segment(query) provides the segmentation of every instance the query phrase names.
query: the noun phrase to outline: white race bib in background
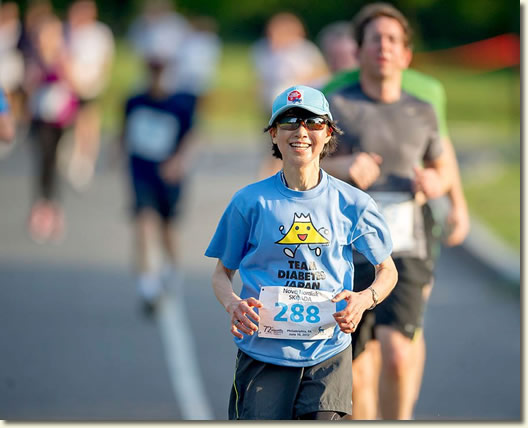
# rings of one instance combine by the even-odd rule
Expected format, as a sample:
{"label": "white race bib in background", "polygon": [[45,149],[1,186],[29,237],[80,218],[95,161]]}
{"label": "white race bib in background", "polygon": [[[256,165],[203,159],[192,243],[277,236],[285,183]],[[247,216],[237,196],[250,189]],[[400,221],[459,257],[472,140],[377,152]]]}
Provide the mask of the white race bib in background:
{"label": "white race bib in background", "polygon": [[405,253],[410,256],[424,258],[426,254],[425,240],[425,236],[423,228],[423,217],[421,214],[421,209],[416,202],[408,192],[372,192],[371,195],[376,202],[380,211],[387,223],[390,231],[393,244],[393,254],[398,254]]}
{"label": "white race bib in background", "polygon": [[140,156],[145,159],[153,161],[164,161],[171,153],[174,149],[177,135],[180,126],[177,118],[167,112],[153,109],[146,107],[139,107],[133,110],[128,121],[127,138],[130,152]]}
{"label": "white race bib in background", "polygon": [[389,227],[393,244],[393,252],[414,250],[416,243],[414,233],[414,200],[409,198],[409,194],[402,192],[376,192],[371,195],[376,202]]}

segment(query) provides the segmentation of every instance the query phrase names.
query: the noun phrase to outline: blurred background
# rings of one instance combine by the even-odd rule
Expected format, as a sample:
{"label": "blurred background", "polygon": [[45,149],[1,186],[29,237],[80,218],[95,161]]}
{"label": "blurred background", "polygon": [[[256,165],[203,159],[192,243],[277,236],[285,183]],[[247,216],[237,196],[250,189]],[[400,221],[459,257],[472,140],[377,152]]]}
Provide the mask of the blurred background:
{"label": "blurred background", "polygon": [[[257,178],[262,158],[269,148],[262,132],[270,110],[262,94],[268,74],[262,67],[262,40],[270,34],[269,19],[283,11],[297,18],[286,25],[315,49],[313,75],[304,77],[306,83],[323,84],[334,70],[325,48],[322,29],[335,22],[348,22],[366,1],[334,0],[329,2],[209,0],[86,2],[76,9],[69,0],[0,2],[0,81],[18,125],[14,142],[0,144],[0,342],[0,420],[124,420],[225,419],[235,351],[228,332],[227,317],[216,301],[208,283],[214,264],[202,256],[223,209],[236,190]],[[471,241],[491,256],[487,260],[465,248],[443,249],[425,333],[431,348],[416,418],[520,420],[520,278],[519,257],[521,245],[520,45],[520,10],[513,4],[491,0],[402,0],[391,2],[407,16],[414,30],[414,57],[411,67],[439,79],[446,89],[448,129],[458,156],[474,232],[482,232]],[[126,99],[147,85],[146,59],[154,55],[175,62],[176,72],[165,83],[175,90],[182,87],[198,97],[193,139],[196,152],[190,171],[183,216],[178,226],[186,290],[154,320],[146,320],[138,310],[131,270],[133,238],[130,220],[125,168],[118,150]],[[58,159],[65,224],[59,240],[41,245],[29,233],[35,170],[30,123],[42,106],[30,107],[34,50],[53,51],[53,37],[62,38],[69,51],[73,73],[77,73],[76,118],[63,121]],[[62,36],[50,32],[39,43],[38,22],[53,13],[62,25]],[[99,22],[99,31],[73,36],[87,22]],[[441,321],[449,312],[452,336],[446,337]],[[492,330],[481,329],[490,313],[497,313]],[[445,374],[456,365],[459,371],[449,382]],[[488,260],[508,258],[501,268]],[[87,70],[101,70],[97,76],[89,76]]]}

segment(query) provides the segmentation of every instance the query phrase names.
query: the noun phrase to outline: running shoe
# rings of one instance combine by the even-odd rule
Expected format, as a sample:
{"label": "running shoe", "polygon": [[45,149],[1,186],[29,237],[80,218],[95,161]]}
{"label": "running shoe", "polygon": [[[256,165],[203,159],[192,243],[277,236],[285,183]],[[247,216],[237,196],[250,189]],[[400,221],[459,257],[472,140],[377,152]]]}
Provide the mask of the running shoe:
{"label": "running shoe", "polygon": [[28,226],[28,232],[33,241],[40,244],[45,242],[51,238],[54,230],[54,225],[55,215],[53,207],[49,202],[39,201],[34,204],[31,211]]}
{"label": "running shoe", "polygon": [[151,317],[155,312],[163,292],[163,285],[160,274],[157,272],[146,272],[139,275],[137,279],[137,283],[138,293],[141,299],[141,303],[144,314]]}

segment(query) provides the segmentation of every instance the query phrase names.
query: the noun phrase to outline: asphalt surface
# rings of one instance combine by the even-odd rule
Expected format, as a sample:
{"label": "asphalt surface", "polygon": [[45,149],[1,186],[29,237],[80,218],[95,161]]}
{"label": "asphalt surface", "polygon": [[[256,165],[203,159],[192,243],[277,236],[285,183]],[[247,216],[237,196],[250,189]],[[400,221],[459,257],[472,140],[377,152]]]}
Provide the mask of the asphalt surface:
{"label": "asphalt surface", "polygon": [[[188,181],[185,208],[180,226],[185,291],[173,293],[169,304],[184,305],[184,320],[168,332],[179,339],[183,331],[192,342],[185,344],[186,356],[177,358],[167,345],[167,326],[159,319],[146,319],[139,308],[131,269],[133,241],[127,207],[127,188],[122,166],[105,151],[98,163],[98,173],[90,189],[82,194],[75,193],[64,183],[62,187],[68,227],[66,239],[60,244],[37,245],[27,237],[26,224],[32,194],[31,155],[28,144],[19,144],[8,157],[0,160],[0,419],[11,421],[121,421],[144,420],[162,421],[188,419],[199,404],[209,406],[211,419],[225,420],[236,350],[231,340],[228,317],[216,300],[210,286],[210,278],[215,262],[202,256],[225,205],[236,190],[255,179],[259,153],[254,146],[226,145],[205,143]],[[521,420],[521,319],[519,294],[463,249],[443,249],[438,265],[437,278],[426,316],[425,333],[429,350],[421,395],[414,416],[422,420]],[[201,393],[191,397],[174,390],[186,368],[195,364],[199,373],[193,378]]]}

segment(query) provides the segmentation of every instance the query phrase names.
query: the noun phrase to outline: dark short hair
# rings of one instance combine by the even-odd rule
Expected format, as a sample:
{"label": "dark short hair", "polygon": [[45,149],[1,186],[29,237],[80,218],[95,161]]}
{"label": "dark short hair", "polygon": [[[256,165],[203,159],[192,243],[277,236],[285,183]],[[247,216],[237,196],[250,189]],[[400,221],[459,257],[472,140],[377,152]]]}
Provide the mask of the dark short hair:
{"label": "dark short hair", "polygon": [[[332,129],[332,135],[328,143],[324,147],[320,155],[320,160],[327,156],[336,151],[338,143],[338,135],[342,135],[343,131],[338,127],[335,121],[329,119],[328,115],[314,115],[316,116],[325,118],[327,121],[327,125]],[[314,116],[308,111],[303,109],[297,108],[292,108],[281,114],[275,119],[273,123],[265,128],[263,132],[269,132],[270,129],[276,127],[277,121],[293,111],[298,110],[302,110],[306,116],[310,116],[308,115]],[[282,160],[282,155],[277,145],[272,141],[272,155],[277,158]]]}
{"label": "dark short hair", "polygon": [[371,21],[379,17],[388,17],[397,20],[404,30],[404,43],[407,48],[412,48],[412,30],[406,17],[399,10],[389,3],[377,2],[364,6],[355,16],[352,21],[352,27],[354,36],[359,47],[363,44],[365,32],[365,29]]}

